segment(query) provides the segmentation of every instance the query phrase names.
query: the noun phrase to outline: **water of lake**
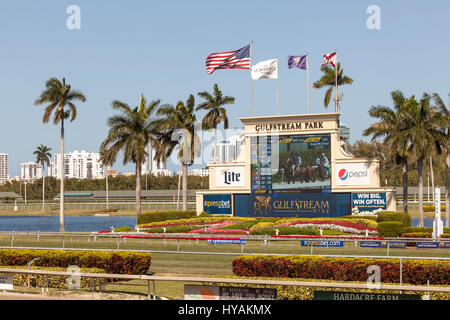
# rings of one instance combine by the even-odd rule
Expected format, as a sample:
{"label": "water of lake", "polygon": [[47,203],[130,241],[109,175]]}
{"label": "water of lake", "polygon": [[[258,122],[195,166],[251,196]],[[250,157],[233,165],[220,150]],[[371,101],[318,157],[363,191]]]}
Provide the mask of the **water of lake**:
{"label": "water of lake", "polygon": [[[120,216],[99,217],[93,216],[66,216],[64,220],[65,222],[65,230],[68,232],[90,232],[104,230],[110,230],[111,227],[117,228],[118,227],[127,226],[134,228],[136,224],[136,217]],[[0,216],[0,231],[36,232],[59,232],[59,216]]]}
{"label": "water of lake", "polygon": [[[99,217],[93,216],[65,216],[65,228],[67,232],[91,232],[103,230],[110,230],[111,227],[117,228],[118,227],[127,226],[134,228],[136,224],[136,217],[120,216]],[[0,216],[0,231],[37,232],[59,232],[59,216]],[[424,223],[425,227],[432,227],[434,218],[425,218]],[[411,218],[411,226],[418,226],[419,219],[415,218]]]}

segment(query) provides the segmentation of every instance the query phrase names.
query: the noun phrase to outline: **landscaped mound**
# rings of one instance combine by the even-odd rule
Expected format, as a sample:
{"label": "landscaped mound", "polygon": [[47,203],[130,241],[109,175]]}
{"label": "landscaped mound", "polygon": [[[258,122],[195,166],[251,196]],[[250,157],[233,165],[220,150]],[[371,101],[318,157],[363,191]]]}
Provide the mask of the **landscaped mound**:
{"label": "landscaped mound", "polygon": [[150,233],[180,233],[203,234],[228,234],[243,235],[247,234],[262,235],[308,235],[319,236],[322,229],[322,235],[364,235],[367,233],[371,235],[377,234],[377,224],[374,220],[360,218],[356,219],[352,218],[260,218],[234,217],[223,217],[200,217],[188,219],[171,220],[162,222],[156,222],[139,225],[139,230]]}
{"label": "landscaped mound", "polygon": [[[372,265],[376,265],[380,267],[381,271],[381,281],[384,283],[400,283],[400,274],[399,259],[343,258],[308,257],[304,256],[253,256],[241,256],[233,261],[233,273],[238,276],[253,277],[301,278],[310,279],[324,279],[340,281],[367,281],[368,277],[367,268]],[[418,260],[414,260],[404,259],[402,266],[402,281],[409,284],[422,285],[429,283],[433,285],[450,285],[450,262],[446,261]]]}

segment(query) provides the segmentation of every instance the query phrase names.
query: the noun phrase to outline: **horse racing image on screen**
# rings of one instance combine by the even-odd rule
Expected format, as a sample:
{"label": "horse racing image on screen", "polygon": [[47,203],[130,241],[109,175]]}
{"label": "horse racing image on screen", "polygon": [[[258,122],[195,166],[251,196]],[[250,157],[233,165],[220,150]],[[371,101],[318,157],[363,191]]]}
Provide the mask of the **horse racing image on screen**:
{"label": "horse racing image on screen", "polygon": [[[298,135],[280,136],[276,139],[260,136],[251,138],[251,167],[252,191],[266,190],[313,189],[320,189],[331,188],[331,153],[330,134]],[[278,147],[273,144],[276,143]]]}

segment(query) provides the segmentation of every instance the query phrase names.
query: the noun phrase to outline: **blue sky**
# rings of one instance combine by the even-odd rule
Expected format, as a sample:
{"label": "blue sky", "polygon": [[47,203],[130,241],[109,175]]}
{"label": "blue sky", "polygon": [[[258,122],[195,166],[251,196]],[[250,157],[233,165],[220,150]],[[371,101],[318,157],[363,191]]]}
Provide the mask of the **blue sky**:
{"label": "blue sky", "polygon": [[[200,91],[210,91],[216,82],[224,94],[234,96],[237,102],[227,108],[232,127],[241,126],[238,118],[250,116],[250,74],[248,70],[219,70],[209,76],[205,70],[205,57],[211,53],[238,49],[254,41],[253,62],[275,58],[279,59],[280,114],[306,113],[306,71],[288,70],[286,56],[310,53],[310,83],[319,78],[322,55],[337,49],[345,74],[354,79],[354,84],[343,88],[342,121],[351,128],[351,143],[362,138],[360,133],[374,121],[367,116],[371,105],[390,105],[390,92],[399,89],[406,95],[420,96],[425,92],[438,92],[445,101],[450,90],[448,79],[448,63],[450,19],[450,2],[445,0],[423,1],[356,0],[352,1],[214,1],[210,0],[174,1],[52,0],[30,1],[17,0],[0,2],[0,76],[1,100],[0,152],[9,154],[9,175],[18,176],[21,162],[34,160],[33,152],[40,143],[50,146],[54,154],[59,152],[60,126],[41,123],[44,106],[33,105],[49,77],[65,78],[74,87],[86,94],[88,102],[78,105],[78,118],[66,127],[66,151],[78,150],[97,151],[107,132],[107,117],[115,114],[109,104],[116,98],[133,106],[137,105],[141,92],[150,100],[158,98],[164,103],[174,103]],[[276,112],[275,80],[259,80],[255,82],[255,116],[270,115]],[[66,27],[67,7],[73,4],[81,8],[81,30],[70,30]],[[370,15],[366,11],[369,5],[378,5],[381,11],[381,30],[368,30],[366,22]],[[311,113],[334,111],[333,105],[326,111],[322,105],[324,90],[311,90]],[[134,171],[132,165],[123,166],[119,160],[115,168],[121,171]]]}

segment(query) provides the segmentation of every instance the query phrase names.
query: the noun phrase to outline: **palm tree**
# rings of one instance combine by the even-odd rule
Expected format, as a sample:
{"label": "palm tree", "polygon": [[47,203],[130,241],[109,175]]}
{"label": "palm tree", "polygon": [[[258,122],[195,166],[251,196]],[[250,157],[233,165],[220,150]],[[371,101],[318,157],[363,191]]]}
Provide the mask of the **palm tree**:
{"label": "palm tree", "polygon": [[[166,143],[166,157],[170,157],[174,147],[178,145],[178,157],[182,165],[182,179],[183,201],[182,206],[183,210],[187,210],[187,167],[193,164],[196,156],[200,155],[200,145],[198,136],[195,134],[196,128],[196,117],[194,113],[195,103],[195,97],[191,94],[186,102],[178,101],[175,107],[171,105],[162,106],[157,112],[157,114],[163,117],[157,122],[157,126],[165,135],[167,140],[170,134],[171,142],[170,144]],[[181,136],[185,136],[182,142],[181,140]]]}
{"label": "palm tree", "polygon": [[152,116],[154,112],[160,103],[160,99],[148,102],[142,94],[138,106],[133,109],[127,104],[117,100],[112,102],[112,108],[120,111],[120,114],[113,116],[108,119],[108,124],[110,128],[107,136],[101,145],[100,150],[104,150],[105,153],[104,157],[110,166],[115,162],[119,152],[123,151],[123,165],[131,162],[135,164],[136,168],[136,201],[137,217],[141,212],[141,178],[142,166],[147,156],[146,147],[152,141],[156,141],[154,132],[155,127]]}
{"label": "palm tree", "polygon": [[221,91],[219,89],[217,84],[215,84],[213,94],[208,93],[207,91],[199,92],[198,96],[206,100],[197,106],[196,111],[201,110],[206,110],[208,111],[202,120],[202,129],[207,130],[214,129],[214,162],[216,162],[217,131],[217,125],[224,121],[224,129],[228,129],[228,118],[226,110],[223,106],[227,104],[234,104],[236,98],[229,96],[223,96]]}
{"label": "palm tree", "polygon": [[400,131],[405,129],[406,124],[404,120],[408,101],[399,90],[391,92],[391,96],[394,104],[393,109],[385,106],[373,106],[369,111],[369,116],[380,119],[381,120],[371,125],[370,127],[363,131],[363,135],[366,136],[372,135],[372,141],[382,137],[385,139],[382,143],[391,145],[391,151],[397,163],[402,165],[403,195],[403,210],[406,214],[408,211],[408,154],[407,150],[409,146],[409,139],[400,136]]}
{"label": "palm tree", "polygon": [[423,165],[424,161],[436,146],[438,148],[438,152],[440,152],[439,146],[445,144],[448,137],[440,129],[441,116],[436,107],[431,105],[432,98],[429,94],[424,93],[422,98],[418,102],[413,95],[406,103],[408,112],[404,112],[404,122],[406,125],[400,132],[399,139],[411,141],[409,149],[414,153],[417,159],[419,196],[419,226],[424,227],[423,206]]}
{"label": "palm tree", "polygon": [[[434,101],[441,115],[441,119],[439,125],[441,130],[446,136],[446,138],[440,147],[442,148],[445,153],[445,166],[446,186],[445,205],[446,227],[450,227],[450,201],[449,197],[450,181],[450,123],[450,110],[446,106],[438,94],[434,92],[433,97]],[[450,99],[450,93],[449,96]]]}
{"label": "palm tree", "polygon": [[73,90],[70,85],[66,84],[65,78],[62,78],[62,81],[56,78],[52,77],[45,84],[46,89],[42,91],[40,97],[35,101],[35,105],[48,104],[45,110],[43,118],[43,123],[48,123],[48,122],[53,111],[54,111],[53,123],[56,125],[61,122],[61,145],[60,168],[60,232],[65,232],[64,221],[64,119],[68,119],[70,117],[71,122],[76,119],[77,113],[77,109],[74,103],[76,101],[86,102],[86,98],[84,94],[77,90]]}
{"label": "palm tree", "polygon": [[[324,107],[327,108],[331,100],[332,91],[336,86],[336,69],[328,66],[324,66],[320,69],[323,73],[322,77],[317,81],[313,83],[312,87],[315,89],[319,89],[323,87],[328,87],[325,93],[324,102]],[[347,85],[351,85],[353,83],[353,79],[352,79],[347,76],[343,75],[343,69],[340,68],[340,62],[337,65],[337,86]],[[339,106],[339,101],[342,100],[342,94],[339,98],[337,102]]]}
{"label": "palm tree", "polygon": [[41,145],[37,147],[36,151],[33,152],[34,155],[36,155],[36,162],[41,164],[42,166],[42,177],[43,181],[42,186],[42,210],[45,211],[45,164],[49,165],[50,163],[51,153],[48,151],[52,150],[46,146],[41,144]]}

